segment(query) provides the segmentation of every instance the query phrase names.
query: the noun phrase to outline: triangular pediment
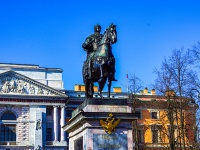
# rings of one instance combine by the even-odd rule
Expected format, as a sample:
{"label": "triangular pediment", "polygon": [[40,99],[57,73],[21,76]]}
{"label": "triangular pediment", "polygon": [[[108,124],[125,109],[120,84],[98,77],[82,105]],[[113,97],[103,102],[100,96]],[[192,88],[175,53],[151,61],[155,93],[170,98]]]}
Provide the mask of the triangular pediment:
{"label": "triangular pediment", "polygon": [[57,90],[39,82],[34,80],[14,71],[11,70],[0,74],[0,94],[13,95],[21,95],[38,96],[50,96],[67,97],[67,95]]}

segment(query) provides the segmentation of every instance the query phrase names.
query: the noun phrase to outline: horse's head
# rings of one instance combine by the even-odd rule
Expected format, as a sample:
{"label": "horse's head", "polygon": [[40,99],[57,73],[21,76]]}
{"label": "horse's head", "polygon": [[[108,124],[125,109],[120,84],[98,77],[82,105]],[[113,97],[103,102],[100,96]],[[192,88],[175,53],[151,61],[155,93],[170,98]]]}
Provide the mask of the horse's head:
{"label": "horse's head", "polygon": [[110,40],[111,43],[113,44],[117,42],[117,38],[116,25],[112,24],[108,27],[107,31],[108,29],[108,36]]}
{"label": "horse's head", "polygon": [[102,39],[101,43],[112,43],[113,44],[117,42],[117,38],[116,25],[112,24],[106,29],[106,32],[105,30],[104,35]]}

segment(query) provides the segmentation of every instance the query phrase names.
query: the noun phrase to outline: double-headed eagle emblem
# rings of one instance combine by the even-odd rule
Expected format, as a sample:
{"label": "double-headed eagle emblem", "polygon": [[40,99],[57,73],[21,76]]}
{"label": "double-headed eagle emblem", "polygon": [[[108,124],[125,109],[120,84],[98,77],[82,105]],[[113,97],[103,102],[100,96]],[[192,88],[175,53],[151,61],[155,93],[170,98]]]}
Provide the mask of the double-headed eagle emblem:
{"label": "double-headed eagle emblem", "polygon": [[116,126],[120,123],[120,119],[117,119],[117,121],[114,117],[113,119],[113,114],[109,114],[109,117],[105,120],[107,121],[100,120],[100,123],[101,125],[108,134],[110,134],[114,131],[115,131]]}

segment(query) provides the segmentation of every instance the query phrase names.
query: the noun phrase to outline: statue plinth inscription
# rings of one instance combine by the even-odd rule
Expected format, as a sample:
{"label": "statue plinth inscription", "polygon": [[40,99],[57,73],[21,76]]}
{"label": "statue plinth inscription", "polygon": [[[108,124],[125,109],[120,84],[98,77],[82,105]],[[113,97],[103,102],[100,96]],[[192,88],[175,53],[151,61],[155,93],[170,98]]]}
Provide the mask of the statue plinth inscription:
{"label": "statue plinth inscription", "polygon": [[128,150],[127,135],[128,134],[124,134],[114,133],[112,134],[94,134],[93,137],[93,146],[94,150]]}

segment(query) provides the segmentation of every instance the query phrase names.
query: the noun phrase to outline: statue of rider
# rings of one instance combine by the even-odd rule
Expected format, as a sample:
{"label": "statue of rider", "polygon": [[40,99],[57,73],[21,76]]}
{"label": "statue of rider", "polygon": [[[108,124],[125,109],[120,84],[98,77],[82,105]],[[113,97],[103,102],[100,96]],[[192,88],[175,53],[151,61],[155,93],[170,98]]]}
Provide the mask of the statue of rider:
{"label": "statue of rider", "polygon": [[[86,69],[85,71],[84,69],[84,74],[86,75],[88,79],[92,79],[92,61],[94,53],[97,49],[99,44],[100,44],[101,40],[103,36],[100,32],[101,32],[101,26],[98,24],[94,26],[94,34],[92,34],[86,38],[85,42],[82,44],[82,48],[87,52],[86,62],[85,60],[84,65]],[[111,75],[112,81],[117,81],[114,76],[115,74],[115,59],[112,53],[112,50],[111,52],[111,64],[110,62],[111,68]]]}
{"label": "statue of rider", "polygon": [[96,51],[99,44],[103,36],[104,35],[100,34],[101,30],[101,26],[98,24],[94,26],[94,34],[91,35],[87,37],[85,41],[82,45],[82,47],[87,53],[87,57],[84,65],[86,65],[86,69],[87,67],[88,71],[86,71],[86,74],[88,74],[88,79],[91,79],[92,77],[92,58],[94,54],[94,51]]}

